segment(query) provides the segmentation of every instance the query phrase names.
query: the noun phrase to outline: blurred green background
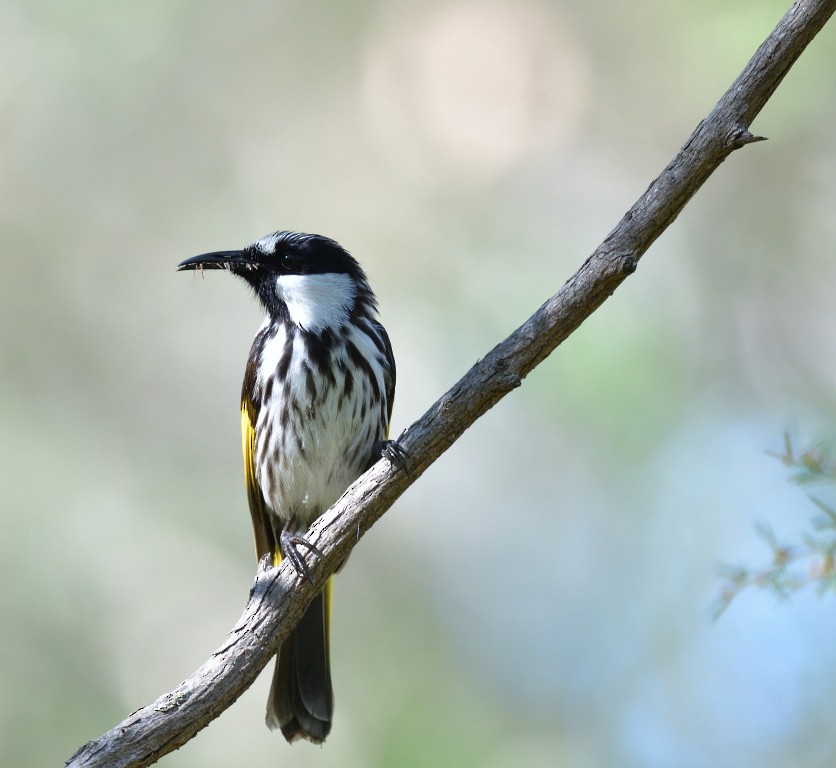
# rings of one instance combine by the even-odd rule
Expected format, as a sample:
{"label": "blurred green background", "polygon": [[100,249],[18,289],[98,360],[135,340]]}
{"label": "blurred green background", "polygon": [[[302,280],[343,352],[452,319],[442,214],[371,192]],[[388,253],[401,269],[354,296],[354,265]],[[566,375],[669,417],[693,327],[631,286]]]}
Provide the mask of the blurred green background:
{"label": "blurred green background", "polygon": [[[0,617],[0,743],[8,766],[51,766],[187,676],[219,645],[243,609],[255,568],[239,451],[238,395],[246,355],[261,314],[242,286],[225,276],[176,274],[177,261],[203,251],[238,247],[280,227],[328,234],[355,253],[371,277],[397,354],[400,378],[392,432],[405,428],[494,343],[509,333],[569,277],[678,149],[786,10],[787,0],[612,3],[536,0],[348,2],[75,2],[6,0],[0,7],[2,279],[0,283]],[[832,766],[836,760],[836,623],[832,602],[805,591],[783,605],[761,592],[746,593],[714,624],[708,614],[719,585],[717,563],[769,561],[753,524],[764,519],[782,536],[797,536],[813,508],[769,455],[788,428],[805,441],[832,434],[836,420],[836,66],[836,29],[830,24],[801,59],[752,128],[771,139],[738,152],[724,164],[615,296],[512,394],[465,435],[362,541],[336,584],[333,647],[337,716],[326,746],[288,745],[262,725],[268,674],[187,746],[160,761],[163,766],[620,766]]]}

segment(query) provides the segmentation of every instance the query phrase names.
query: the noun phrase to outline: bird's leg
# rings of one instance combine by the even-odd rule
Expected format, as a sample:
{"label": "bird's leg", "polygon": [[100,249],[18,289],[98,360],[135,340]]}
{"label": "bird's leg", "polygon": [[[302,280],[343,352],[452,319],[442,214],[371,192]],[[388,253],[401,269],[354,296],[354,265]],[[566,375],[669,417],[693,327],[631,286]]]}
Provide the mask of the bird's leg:
{"label": "bird's leg", "polygon": [[279,544],[282,555],[290,561],[298,575],[304,576],[312,585],[313,581],[308,567],[302,554],[298,551],[297,547],[304,547],[320,558],[324,556],[321,550],[297,532],[295,528],[295,520],[291,516],[284,525],[279,537]]}
{"label": "bird's leg", "polygon": [[398,441],[387,439],[376,441],[373,448],[374,453],[387,460],[390,464],[399,467],[409,477],[409,472],[406,461],[408,454]]}

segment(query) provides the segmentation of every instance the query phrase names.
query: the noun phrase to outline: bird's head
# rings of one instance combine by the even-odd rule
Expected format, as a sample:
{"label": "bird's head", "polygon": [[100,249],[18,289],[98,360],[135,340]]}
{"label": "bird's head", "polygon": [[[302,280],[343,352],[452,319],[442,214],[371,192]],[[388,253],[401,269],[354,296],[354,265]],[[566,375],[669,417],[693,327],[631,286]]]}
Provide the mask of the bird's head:
{"label": "bird's head", "polygon": [[241,250],[211,252],[184,260],[177,266],[177,270],[225,269],[246,281],[252,288],[272,319],[279,321],[291,321],[304,330],[316,333],[338,329],[357,314],[375,314],[375,300],[364,273],[357,261],[334,240],[318,235],[280,231],[264,237]]}

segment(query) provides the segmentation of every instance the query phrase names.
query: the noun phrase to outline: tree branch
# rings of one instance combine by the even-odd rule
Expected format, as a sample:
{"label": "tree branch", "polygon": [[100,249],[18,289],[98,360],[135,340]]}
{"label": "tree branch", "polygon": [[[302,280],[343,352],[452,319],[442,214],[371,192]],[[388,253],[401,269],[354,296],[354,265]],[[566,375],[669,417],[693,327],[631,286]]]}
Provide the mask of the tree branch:
{"label": "tree branch", "polygon": [[133,714],[100,738],[81,747],[67,763],[74,768],[146,766],[185,743],[235,701],[248,688],[275,653],[317,591],[361,537],[414,481],[477,419],[522,382],[523,378],[593,313],[634,270],[645,251],[677,217],[692,196],[732,151],[758,140],[748,128],[802,52],[836,10],[836,0],[800,0],[792,6],[708,116],[698,126],[675,157],[568,282],[511,335],[478,362],[414,424],[398,439],[409,456],[409,476],[381,460],[356,482],[337,503],[311,526],[309,537],[324,554],[313,566],[314,584],[298,578],[287,561],[278,568],[260,567],[244,613],[213,657],[176,688]]}

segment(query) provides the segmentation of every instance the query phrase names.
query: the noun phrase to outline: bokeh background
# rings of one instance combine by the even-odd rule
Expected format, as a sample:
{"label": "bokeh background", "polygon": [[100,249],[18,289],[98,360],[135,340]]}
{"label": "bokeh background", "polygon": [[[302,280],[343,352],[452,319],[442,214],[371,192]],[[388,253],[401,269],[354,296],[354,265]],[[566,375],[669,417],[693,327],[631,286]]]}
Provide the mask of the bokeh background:
{"label": "bokeh background", "polygon": [[[786,10],[787,0],[591,3],[576,0],[411,0],[319,3],[6,0],[0,7],[0,222],[0,581],[0,744],[8,766],[59,765],[75,750],[189,675],[221,642],[243,609],[255,568],[239,455],[238,396],[246,354],[261,313],[242,286],[222,275],[176,274],[175,263],[199,252],[240,246],[278,228],[320,232],[340,240],[367,267],[400,365],[394,434],[409,425],[480,356],[517,326],[571,275],[680,146]],[[805,590],[786,603],[751,590],[712,623],[721,562],[767,564],[771,553],[753,530],[761,520],[787,539],[800,539],[814,508],[772,456],[788,428],[801,444],[828,437],[836,430],[836,29],[831,23],[794,68],[753,128],[771,139],[738,152],[721,167],[618,292],[515,392],[470,430],[361,542],[335,587],[333,651],[337,711],[333,732],[324,748],[286,744],[262,725],[269,674],[188,745],[159,763],[170,768],[209,765],[573,767],[832,766],[836,760],[836,621],[833,601]]]}

